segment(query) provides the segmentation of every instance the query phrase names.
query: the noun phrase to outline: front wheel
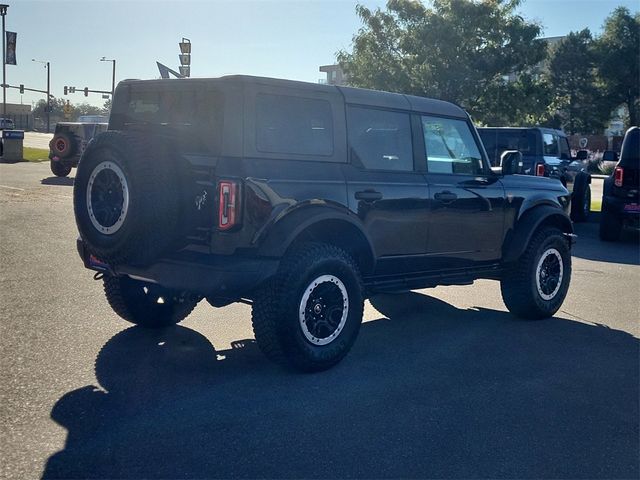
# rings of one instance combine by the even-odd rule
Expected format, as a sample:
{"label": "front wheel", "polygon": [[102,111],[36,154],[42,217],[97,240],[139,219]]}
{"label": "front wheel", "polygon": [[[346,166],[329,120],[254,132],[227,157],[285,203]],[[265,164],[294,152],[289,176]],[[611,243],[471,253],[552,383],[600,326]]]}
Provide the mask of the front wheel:
{"label": "front wheel", "polygon": [[160,286],[143,282],[124,276],[117,276],[105,275],[103,280],[105,295],[112,309],[123,319],[140,326],[148,328],[159,328],[177,324],[189,315],[195,307],[200,299],[199,297],[189,293],[172,291]]}
{"label": "front wheel", "polygon": [[555,314],[562,304],[568,291],[571,275],[571,256],[569,246],[561,231],[555,228],[548,227],[541,229],[534,234],[525,252],[515,265],[505,271],[501,280],[501,291],[503,300],[509,311],[518,317],[530,319],[539,319],[551,317]]}
{"label": "front wheel", "polygon": [[50,160],[50,168],[53,174],[58,177],[66,177],[71,171],[72,167],[60,161]]}
{"label": "front wheel", "polygon": [[309,372],[325,370],[338,363],[349,351],[357,337],[362,319],[364,304],[364,290],[358,267],[349,254],[337,247],[318,243],[302,244],[284,259],[276,278],[263,288],[254,298],[252,318],[255,337],[258,345],[268,358],[287,365],[297,370]]}

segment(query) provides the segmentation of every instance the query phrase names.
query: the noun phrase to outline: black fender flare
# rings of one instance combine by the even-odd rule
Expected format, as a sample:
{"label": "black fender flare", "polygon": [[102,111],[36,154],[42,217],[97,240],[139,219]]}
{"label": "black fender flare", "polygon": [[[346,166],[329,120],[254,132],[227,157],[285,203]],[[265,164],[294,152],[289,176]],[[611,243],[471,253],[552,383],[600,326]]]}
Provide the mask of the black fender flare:
{"label": "black fender flare", "polygon": [[[366,247],[366,251],[362,252],[365,270],[372,270],[375,264],[375,252],[371,240],[365,231],[358,217],[350,212],[336,206],[328,204],[321,205],[315,204],[299,205],[293,209],[281,212],[276,220],[260,234],[255,243],[259,244],[257,255],[269,257],[282,257],[295,241],[312,228],[325,222],[333,223],[349,230],[349,232],[357,237],[361,248]],[[330,234],[336,232],[326,232]]]}
{"label": "black fender flare", "polygon": [[558,227],[566,234],[574,235],[573,225],[569,217],[562,209],[547,204],[545,205],[539,205],[531,208],[520,215],[513,229],[507,235],[503,248],[503,263],[510,263],[516,261],[525,251],[533,235],[536,231],[544,222]]}

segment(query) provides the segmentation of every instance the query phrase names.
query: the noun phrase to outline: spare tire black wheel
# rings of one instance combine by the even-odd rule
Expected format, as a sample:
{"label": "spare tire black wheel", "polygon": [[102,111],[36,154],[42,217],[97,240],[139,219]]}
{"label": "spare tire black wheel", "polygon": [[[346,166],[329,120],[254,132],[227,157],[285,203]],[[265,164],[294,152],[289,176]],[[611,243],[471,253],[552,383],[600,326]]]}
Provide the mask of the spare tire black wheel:
{"label": "spare tire black wheel", "polygon": [[50,168],[53,174],[58,177],[66,177],[70,172],[72,168],[71,166],[60,161],[50,160]]}
{"label": "spare tire black wheel", "polygon": [[179,189],[172,179],[176,174],[176,168],[160,139],[114,131],[106,131],[89,143],[79,163],[74,184],[74,208],[77,227],[88,251],[103,261],[112,264],[148,264],[164,252],[173,242],[177,234],[181,210]]}
{"label": "spare tire black wheel", "polygon": [[66,132],[61,132],[56,134],[50,142],[50,146],[53,153],[60,158],[66,158],[71,156],[75,154],[77,145],[74,137]]}

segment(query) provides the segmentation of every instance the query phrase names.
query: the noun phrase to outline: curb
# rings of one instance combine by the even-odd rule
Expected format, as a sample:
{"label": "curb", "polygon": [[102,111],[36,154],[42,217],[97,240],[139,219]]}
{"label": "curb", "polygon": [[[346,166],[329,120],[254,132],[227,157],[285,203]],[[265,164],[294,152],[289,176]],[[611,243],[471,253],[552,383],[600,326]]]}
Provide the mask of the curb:
{"label": "curb", "polygon": [[593,178],[600,179],[605,179],[609,177],[609,175],[593,174],[591,174],[592,179]]}

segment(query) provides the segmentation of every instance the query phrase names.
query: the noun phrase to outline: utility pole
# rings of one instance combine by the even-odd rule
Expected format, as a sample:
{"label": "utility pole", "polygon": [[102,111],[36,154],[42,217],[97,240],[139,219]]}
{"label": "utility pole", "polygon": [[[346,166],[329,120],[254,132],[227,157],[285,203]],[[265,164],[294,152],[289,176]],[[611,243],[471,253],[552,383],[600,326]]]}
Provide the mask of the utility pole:
{"label": "utility pole", "polygon": [[3,81],[2,85],[3,89],[3,118],[6,118],[6,43],[5,22],[5,18],[7,11],[8,5],[4,4],[0,4],[0,14],[2,17],[2,55]]}
{"label": "utility pole", "polygon": [[111,98],[113,102],[113,98],[115,91],[115,80],[116,64],[116,60],[114,59],[108,59],[104,56],[99,60],[102,61],[112,62],[112,85]]}

